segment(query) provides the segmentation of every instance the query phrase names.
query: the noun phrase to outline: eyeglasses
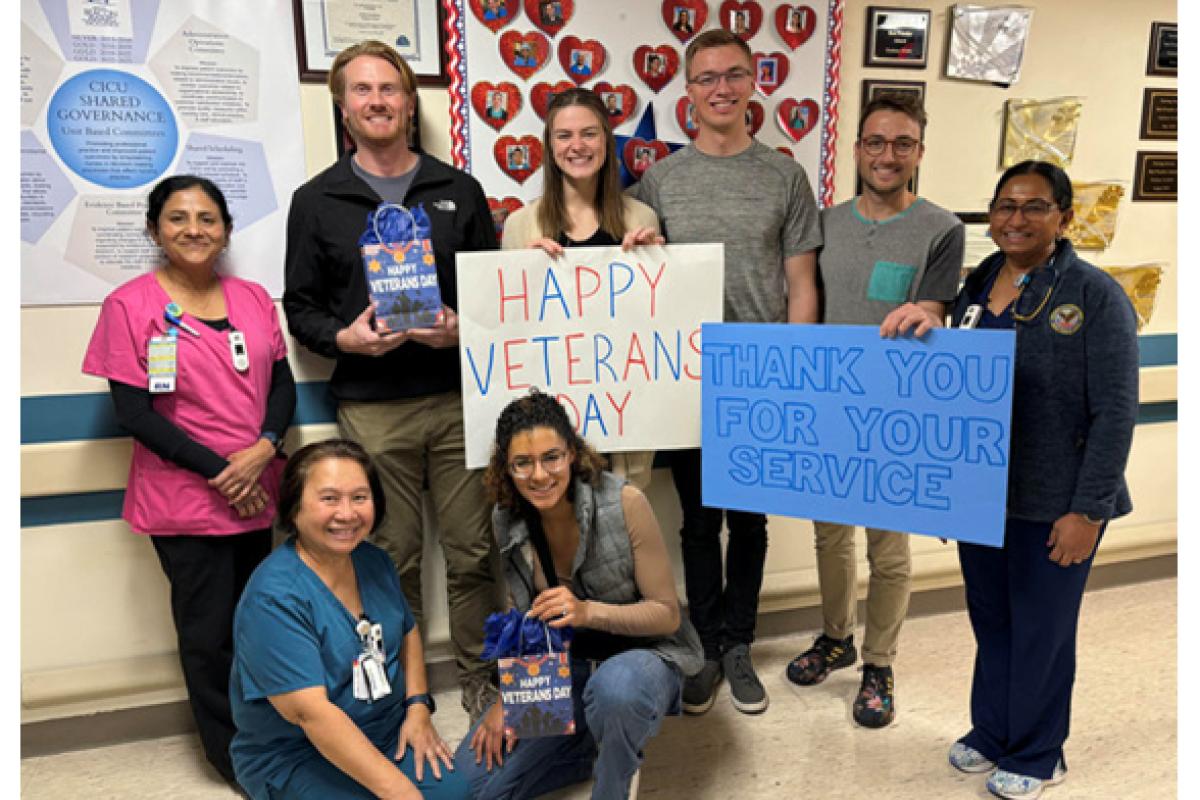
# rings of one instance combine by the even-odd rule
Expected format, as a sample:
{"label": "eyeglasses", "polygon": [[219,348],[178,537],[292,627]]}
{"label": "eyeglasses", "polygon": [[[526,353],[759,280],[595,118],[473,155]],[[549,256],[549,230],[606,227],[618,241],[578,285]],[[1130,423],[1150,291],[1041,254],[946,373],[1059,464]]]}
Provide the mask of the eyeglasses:
{"label": "eyeglasses", "polygon": [[1011,200],[1002,200],[992,204],[989,212],[991,217],[999,221],[1009,220],[1019,210],[1028,221],[1039,222],[1047,218],[1051,211],[1058,207],[1044,200],[1031,200],[1020,206]]}
{"label": "eyeglasses", "polygon": [[1057,273],[1051,266],[1045,266],[1028,274],[1018,294],[1013,303],[1013,318],[1018,321],[1027,322],[1036,318],[1047,305],[1057,279]]}
{"label": "eyeglasses", "polygon": [[539,457],[525,456],[518,456],[508,463],[508,469],[513,477],[522,480],[531,477],[537,464],[540,463],[545,472],[556,475],[565,470],[569,462],[567,452],[559,449],[553,449]]}
{"label": "eyeglasses", "polygon": [[901,137],[891,140],[886,139],[881,136],[872,136],[865,139],[860,139],[859,144],[866,153],[873,156],[881,155],[887,146],[891,145],[894,155],[898,157],[910,156],[921,143],[920,141],[909,137]]}
{"label": "eyeglasses", "polygon": [[744,68],[734,68],[724,72],[704,72],[688,80],[687,83],[696,85],[706,89],[715,87],[722,78],[731,86],[747,83],[753,74]]}

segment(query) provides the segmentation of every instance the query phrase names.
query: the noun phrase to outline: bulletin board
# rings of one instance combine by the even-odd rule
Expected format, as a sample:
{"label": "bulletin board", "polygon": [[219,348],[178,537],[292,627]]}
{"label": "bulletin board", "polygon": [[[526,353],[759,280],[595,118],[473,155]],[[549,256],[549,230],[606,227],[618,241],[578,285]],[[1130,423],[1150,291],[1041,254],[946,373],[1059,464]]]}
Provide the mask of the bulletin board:
{"label": "bulletin board", "polygon": [[449,54],[452,154],[455,165],[472,173],[486,187],[497,221],[541,194],[541,142],[544,110],[551,94],[577,84],[598,91],[616,106],[613,122],[626,180],[636,179],[649,156],[656,160],[688,143],[684,54],[688,42],[702,31],[715,27],[738,28],[754,54],[756,87],[747,119],[756,140],[786,152],[805,168],[821,207],[832,204],[838,109],[843,0],[803,4],[762,1],[642,0],[445,0]]}

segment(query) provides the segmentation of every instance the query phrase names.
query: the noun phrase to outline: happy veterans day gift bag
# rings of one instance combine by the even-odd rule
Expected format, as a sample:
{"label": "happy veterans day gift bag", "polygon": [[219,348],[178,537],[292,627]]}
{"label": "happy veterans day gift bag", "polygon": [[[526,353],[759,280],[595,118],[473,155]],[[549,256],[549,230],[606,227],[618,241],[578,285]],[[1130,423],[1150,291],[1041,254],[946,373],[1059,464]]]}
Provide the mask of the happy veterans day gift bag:
{"label": "happy veterans day gift bag", "polygon": [[398,204],[384,203],[368,215],[367,227],[359,241],[369,295],[376,304],[375,320],[378,327],[384,331],[400,331],[418,327],[431,327],[441,318],[443,306],[439,288],[435,259],[430,238],[431,223],[421,204],[412,211]]}
{"label": "happy veterans day gift bag", "polygon": [[550,629],[544,622],[524,615],[514,608],[506,613],[490,615],[485,624],[486,635],[483,659],[497,658],[505,733],[514,734],[520,739],[559,735],[572,735],[575,731],[570,662],[565,648],[570,634],[557,629]]}

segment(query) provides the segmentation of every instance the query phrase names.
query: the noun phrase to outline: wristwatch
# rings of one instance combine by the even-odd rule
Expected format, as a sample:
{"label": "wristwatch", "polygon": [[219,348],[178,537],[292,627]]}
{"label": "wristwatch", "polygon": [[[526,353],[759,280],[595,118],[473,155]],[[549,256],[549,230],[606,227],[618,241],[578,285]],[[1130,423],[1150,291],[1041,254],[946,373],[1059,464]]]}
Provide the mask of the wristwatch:
{"label": "wristwatch", "polygon": [[427,693],[419,693],[405,698],[401,706],[406,709],[411,706],[419,703],[427,706],[431,715],[436,712],[436,705],[433,696]]}
{"label": "wristwatch", "polygon": [[278,434],[273,431],[264,431],[260,434],[260,438],[267,440],[273,447],[277,452],[281,445],[281,440]]}

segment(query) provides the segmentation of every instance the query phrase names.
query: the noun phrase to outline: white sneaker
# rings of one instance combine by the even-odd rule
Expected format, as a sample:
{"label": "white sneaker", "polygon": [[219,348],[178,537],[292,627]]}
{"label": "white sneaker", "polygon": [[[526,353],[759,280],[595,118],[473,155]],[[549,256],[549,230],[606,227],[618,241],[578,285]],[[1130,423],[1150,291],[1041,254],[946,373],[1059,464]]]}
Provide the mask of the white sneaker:
{"label": "white sneaker", "polygon": [[1054,785],[1064,782],[1066,775],[1065,765],[1060,761],[1056,767],[1052,776],[1046,780],[1023,775],[1000,769],[996,769],[989,778],[986,785],[988,790],[993,794],[1006,800],[1037,800],[1041,795],[1045,787]]}

